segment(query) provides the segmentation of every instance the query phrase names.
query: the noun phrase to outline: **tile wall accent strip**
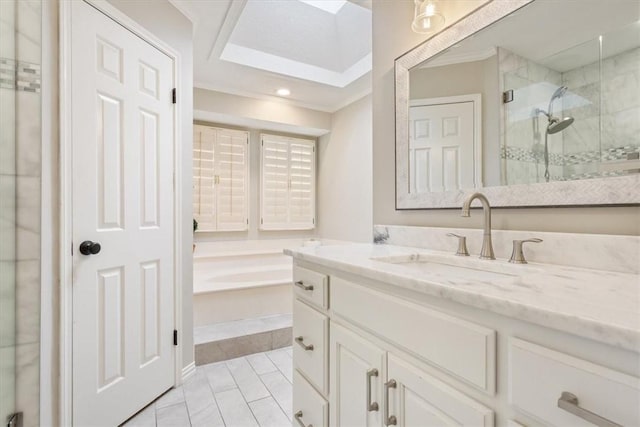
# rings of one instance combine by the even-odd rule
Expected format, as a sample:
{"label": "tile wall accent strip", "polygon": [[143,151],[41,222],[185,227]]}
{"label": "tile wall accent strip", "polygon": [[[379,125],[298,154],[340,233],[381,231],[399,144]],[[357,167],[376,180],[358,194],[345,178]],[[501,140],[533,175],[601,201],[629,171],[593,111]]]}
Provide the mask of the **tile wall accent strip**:
{"label": "tile wall accent strip", "polygon": [[[553,153],[549,154],[550,165],[564,166],[569,165],[578,165],[588,163],[593,163],[603,161],[626,160],[631,153],[640,153],[640,146],[626,145],[607,149],[602,152],[596,150],[565,154]],[[544,161],[543,152],[519,147],[501,146],[501,159],[514,160],[535,163],[540,163]]]}
{"label": "tile wall accent strip", "polygon": [[6,58],[0,58],[0,88],[29,92],[39,93],[41,89],[41,66],[37,64],[14,60]]}

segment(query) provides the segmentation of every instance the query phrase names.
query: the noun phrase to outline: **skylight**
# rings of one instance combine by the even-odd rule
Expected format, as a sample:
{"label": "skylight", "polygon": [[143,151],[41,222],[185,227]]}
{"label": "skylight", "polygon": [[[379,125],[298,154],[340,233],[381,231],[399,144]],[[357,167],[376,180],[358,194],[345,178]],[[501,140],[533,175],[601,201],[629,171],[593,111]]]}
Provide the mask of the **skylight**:
{"label": "skylight", "polygon": [[371,11],[352,2],[341,0],[317,0],[279,1],[247,0],[219,56],[222,60],[283,75],[316,82],[336,87],[345,87],[371,70]]}
{"label": "skylight", "polygon": [[336,15],[347,2],[346,0],[298,0],[301,2],[317,8],[326,12]]}

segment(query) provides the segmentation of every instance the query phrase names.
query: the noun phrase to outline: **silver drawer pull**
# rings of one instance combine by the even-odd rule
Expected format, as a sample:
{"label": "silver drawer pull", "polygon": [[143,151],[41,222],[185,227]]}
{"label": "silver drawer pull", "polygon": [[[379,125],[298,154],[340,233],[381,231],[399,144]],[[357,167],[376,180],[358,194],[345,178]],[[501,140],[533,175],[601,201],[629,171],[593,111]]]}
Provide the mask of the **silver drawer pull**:
{"label": "silver drawer pull", "polygon": [[313,285],[305,285],[303,281],[296,281],[294,284],[298,287],[305,291],[313,291],[314,287]]}
{"label": "silver drawer pull", "polygon": [[384,422],[386,426],[395,425],[397,424],[397,418],[393,415],[389,415],[390,410],[389,405],[389,393],[391,388],[395,389],[397,386],[397,382],[392,379],[384,384],[385,390],[385,405]]}
{"label": "silver drawer pull", "polygon": [[313,427],[313,425],[312,424],[306,425],[305,424],[302,419],[303,415],[303,412],[301,411],[297,411],[294,415],[295,418],[300,427]]}
{"label": "silver drawer pull", "polygon": [[378,377],[378,370],[374,368],[371,369],[366,372],[367,378],[367,411],[371,412],[372,411],[379,411],[379,406],[377,402],[372,402],[372,392],[371,377]]}
{"label": "silver drawer pull", "polygon": [[304,339],[303,336],[299,336],[295,338],[295,342],[299,344],[305,351],[313,351],[314,349],[314,345],[312,344],[307,345],[304,343]]}
{"label": "silver drawer pull", "polygon": [[600,416],[586,409],[580,407],[577,396],[569,392],[563,391],[557,402],[558,407],[590,423],[600,427],[622,427],[621,425]]}

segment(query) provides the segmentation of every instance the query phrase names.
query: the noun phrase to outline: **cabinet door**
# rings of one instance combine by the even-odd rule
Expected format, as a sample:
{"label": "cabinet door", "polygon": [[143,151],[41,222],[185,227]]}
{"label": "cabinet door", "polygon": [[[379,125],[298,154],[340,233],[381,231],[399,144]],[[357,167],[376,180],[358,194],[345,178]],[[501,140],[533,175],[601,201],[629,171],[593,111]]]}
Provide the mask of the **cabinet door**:
{"label": "cabinet door", "polygon": [[444,383],[391,354],[388,354],[388,383],[395,383],[395,387],[389,388],[385,391],[389,394],[389,416],[396,418],[397,425],[411,427],[475,426],[489,427],[494,425],[494,416],[493,411]]}
{"label": "cabinet door", "polygon": [[345,427],[360,426],[365,427],[382,426],[382,379],[384,378],[385,352],[355,333],[332,322],[330,328],[330,370],[330,418],[332,427]]}

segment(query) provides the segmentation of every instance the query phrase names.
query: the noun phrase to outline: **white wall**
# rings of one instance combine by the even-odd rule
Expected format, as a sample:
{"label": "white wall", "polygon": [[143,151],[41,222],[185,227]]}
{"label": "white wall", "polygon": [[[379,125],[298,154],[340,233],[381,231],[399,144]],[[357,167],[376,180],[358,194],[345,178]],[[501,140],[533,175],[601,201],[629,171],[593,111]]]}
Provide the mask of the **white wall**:
{"label": "white wall", "polygon": [[324,238],[362,242],[372,242],[372,96],[368,95],[331,115],[331,133],[320,137],[318,144],[318,175],[317,179],[318,193],[318,235]]}
{"label": "white wall", "polygon": [[295,106],[281,102],[270,101],[197,88],[194,88],[194,102],[195,118],[202,121],[221,123],[249,128],[284,132],[305,135],[319,136],[328,132],[330,128],[331,118],[330,113]]}
{"label": "white wall", "polygon": [[[424,40],[426,36],[413,33],[410,27],[413,13],[413,1],[373,1],[373,155],[373,220],[375,224],[389,224],[423,226],[457,227],[478,228],[480,224],[477,219],[461,218],[458,210],[429,210],[395,211],[395,163],[394,60]],[[554,208],[496,209],[493,216],[494,228],[498,229],[575,232],[583,233],[640,234],[640,207],[594,207],[590,208]],[[485,0],[452,0],[442,3],[447,21],[451,23],[470,13],[482,4]]]}
{"label": "white wall", "polygon": [[180,110],[181,127],[182,161],[183,175],[181,181],[182,198],[183,240],[180,250],[183,264],[182,278],[183,302],[182,330],[180,334],[183,348],[183,367],[191,364],[194,360],[193,337],[193,311],[192,307],[193,289],[192,256],[192,197],[193,95],[193,24],[167,0],[107,0],[113,5],[143,26],[149,31],[179,52],[181,64],[179,72],[178,103]]}

